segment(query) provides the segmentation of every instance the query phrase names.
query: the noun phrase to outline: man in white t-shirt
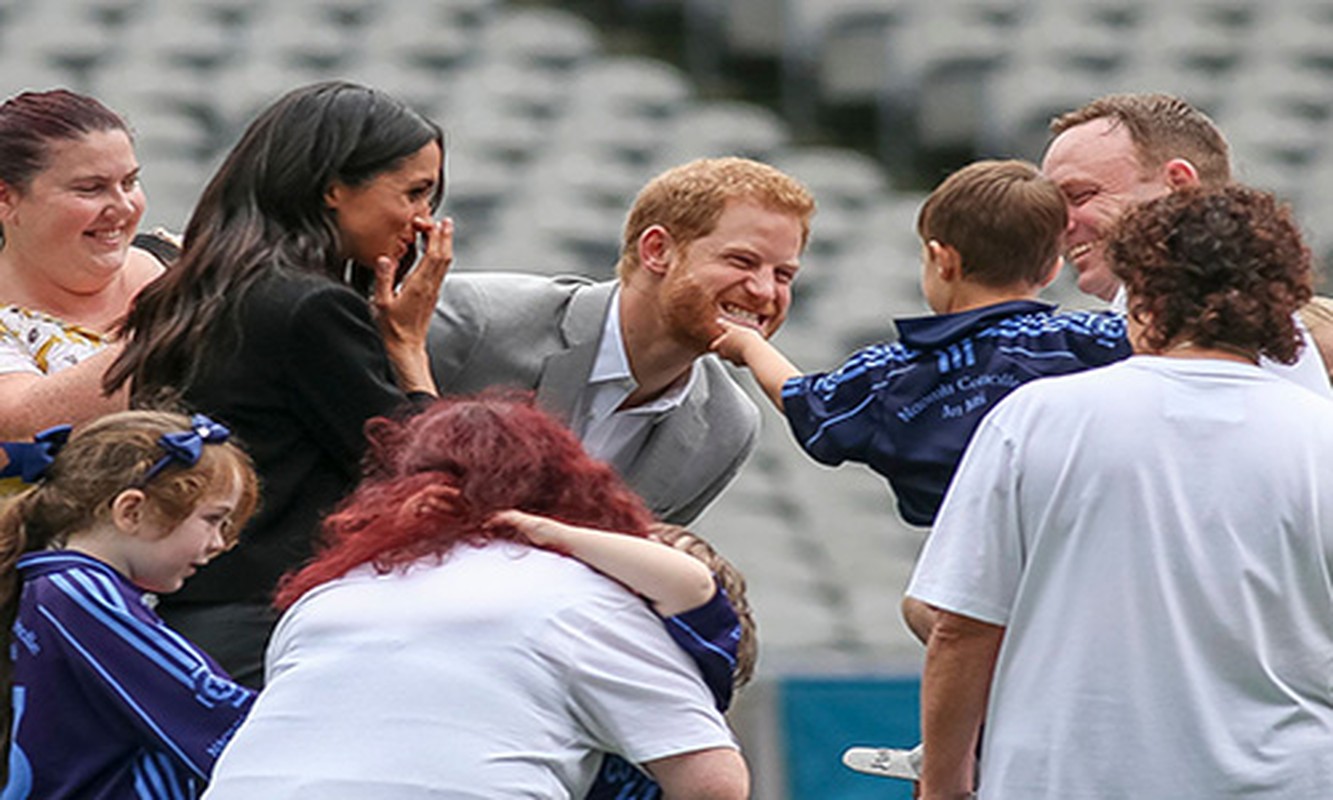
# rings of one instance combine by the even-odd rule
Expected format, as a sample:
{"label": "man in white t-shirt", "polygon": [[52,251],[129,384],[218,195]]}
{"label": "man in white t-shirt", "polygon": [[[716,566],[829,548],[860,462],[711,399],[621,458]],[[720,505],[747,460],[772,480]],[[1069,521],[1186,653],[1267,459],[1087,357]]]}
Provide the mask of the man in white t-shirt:
{"label": "man in white t-shirt", "polygon": [[[1066,235],[1066,259],[1077,272],[1079,289],[1124,310],[1123,289],[1105,258],[1105,241],[1112,227],[1128,208],[1186,186],[1220,186],[1232,181],[1229,146],[1214,121],[1182,99],[1164,94],[1110,94],[1055,118],[1050,126],[1054,135],[1042,159],[1042,171],[1061,188],[1067,199],[1070,220]],[[1307,334],[1300,358],[1290,366],[1266,360],[1263,367],[1325,396],[1333,397],[1333,389],[1318,351]]]}
{"label": "man in white t-shirt", "polygon": [[[1290,213],[1260,191],[1236,187],[1174,193],[1137,208],[1110,247],[1140,318],[1130,329],[1140,355],[1095,371],[1032,382],[1014,391],[983,420],[958,470],[908,589],[908,595],[939,609],[923,673],[923,798],[968,797],[973,787],[972,756],[983,715],[980,798],[1237,798],[1283,800],[1333,797],[1329,734],[1333,727],[1333,404],[1257,366],[1260,353],[1286,361],[1296,352],[1293,306],[1309,293],[1311,268]],[[1137,267],[1121,270],[1123,242],[1133,242]]]}
{"label": "man in white t-shirt", "polygon": [[217,765],[207,797],[211,800],[279,797],[330,800],[412,800],[430,798],[583,798],[605,753],[616,753],[650,771],[671,797],[743,798],[746,770],[732,735],[695,666],[640,597],[570,558],[511,542],[494,542],[480,548],[460,543],[439,563],[417,562],[404,573],[379,574],[368,566],[307,592],[284,616],[269,647],[265,691]]}

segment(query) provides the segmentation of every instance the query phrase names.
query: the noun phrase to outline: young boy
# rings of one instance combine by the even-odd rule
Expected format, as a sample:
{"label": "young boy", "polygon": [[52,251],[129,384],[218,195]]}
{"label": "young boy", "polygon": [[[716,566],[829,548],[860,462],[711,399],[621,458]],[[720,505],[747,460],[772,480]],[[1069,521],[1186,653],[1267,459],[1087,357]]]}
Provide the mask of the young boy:
{"label": "young boy", "polygon": [[[922,245],[922,292],[935,315],[895,320],[899,342],[870,346],[854,353],[833,372],[804,375],[757,331],[721,320],[725,332],[713,342],[712,349],[737,365],[747,366],[772,402],[786,417],[797,442],[816,460],[833,466],[848,460],[867,464],[890,482],[903,520],[915,525],[931,526],[968,441],[985,413],[1014,388],[1036,378],[1079,371],[1121,360],[1131,354],[1124,319],[1114,312],[1058,312],[1035,296],[1059,273],[1061,240],[1068,220],[1064,195],[1029,162],[978,161],[952,174],[928,196],[917,218]],[[907,599],[902,610],[909,627],[924,643],[935,619],[931,608]]]}

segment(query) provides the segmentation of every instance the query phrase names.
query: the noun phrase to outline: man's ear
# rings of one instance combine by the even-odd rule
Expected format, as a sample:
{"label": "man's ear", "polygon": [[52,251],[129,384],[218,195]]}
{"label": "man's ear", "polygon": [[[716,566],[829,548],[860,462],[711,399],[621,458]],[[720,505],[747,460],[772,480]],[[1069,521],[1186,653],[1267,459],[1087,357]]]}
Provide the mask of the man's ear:
{"label": "man's ear", "polygon": [[126,489],[118,494],[112,501],[110,507],[112,524],[122,533],[133,535],[140,530],[144,522],[147,498],[144,492],[138,489]]}
{"label": "man's ear", "polygon": [[956,281],[962,274],[961,256],[955,248],[931,238],[926,245],[930,264],[940,279],[948,283]]}
{"label": "man's ear", "polygon": [[638,240],[638,253],[640,266],[647,271],[660,276],[664,275],[676,257],[676,246],[673,238],[663,225],[651,225],[643,231]]}
{"label": "man's ear", "polygon": [[1174,158],[1167,162],[1163,168],[1166,182],[1169,188],[1173,191],[1187,187],[1198,185],[1200,181],[1197,169],[1189,160],[1182,158]]}

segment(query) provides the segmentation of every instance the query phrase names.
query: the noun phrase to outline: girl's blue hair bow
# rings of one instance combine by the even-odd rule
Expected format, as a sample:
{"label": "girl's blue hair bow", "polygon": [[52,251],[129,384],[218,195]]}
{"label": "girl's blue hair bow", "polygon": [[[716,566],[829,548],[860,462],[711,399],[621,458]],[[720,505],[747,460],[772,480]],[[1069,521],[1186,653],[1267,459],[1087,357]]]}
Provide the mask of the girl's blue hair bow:
{"label": "girl's blue hair bow", "polygon": [[8,463],[0,472],[0,478],[11,477],[18,477],[26,484],[36,483],[44,477],[48,468],[68,440],[71,430],[71,425],[59,425],[37,433],[32,442],[0,442],[0,448],[8,455]]}
{"label": "girl's blue hair bow", "polygon": [[189,430],[165,433],[160,437],[158,443],[166,453],[152,465],[137,482],[138,487],[144,485],[168,466],[176,462],[190,467],[199,462],[205,444],[218,444],[227,441],[230,435],[230,429],[202,414],[193,414],[190,421],[191,426]]}

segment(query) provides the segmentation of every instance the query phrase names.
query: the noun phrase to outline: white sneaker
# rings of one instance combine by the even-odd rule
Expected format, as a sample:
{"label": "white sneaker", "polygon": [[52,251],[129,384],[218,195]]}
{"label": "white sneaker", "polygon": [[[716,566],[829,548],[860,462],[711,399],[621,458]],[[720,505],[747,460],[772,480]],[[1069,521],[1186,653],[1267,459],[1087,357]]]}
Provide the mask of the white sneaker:
{"label": "white sneaker", "polygon": [[919,780],[919,771],[922,759],[922,744],[909,750],[885,748],[859,747],[852,747],[845,750],[842,755],[842,761],[844,765],[856,771],[869,774],[915,781]]}

